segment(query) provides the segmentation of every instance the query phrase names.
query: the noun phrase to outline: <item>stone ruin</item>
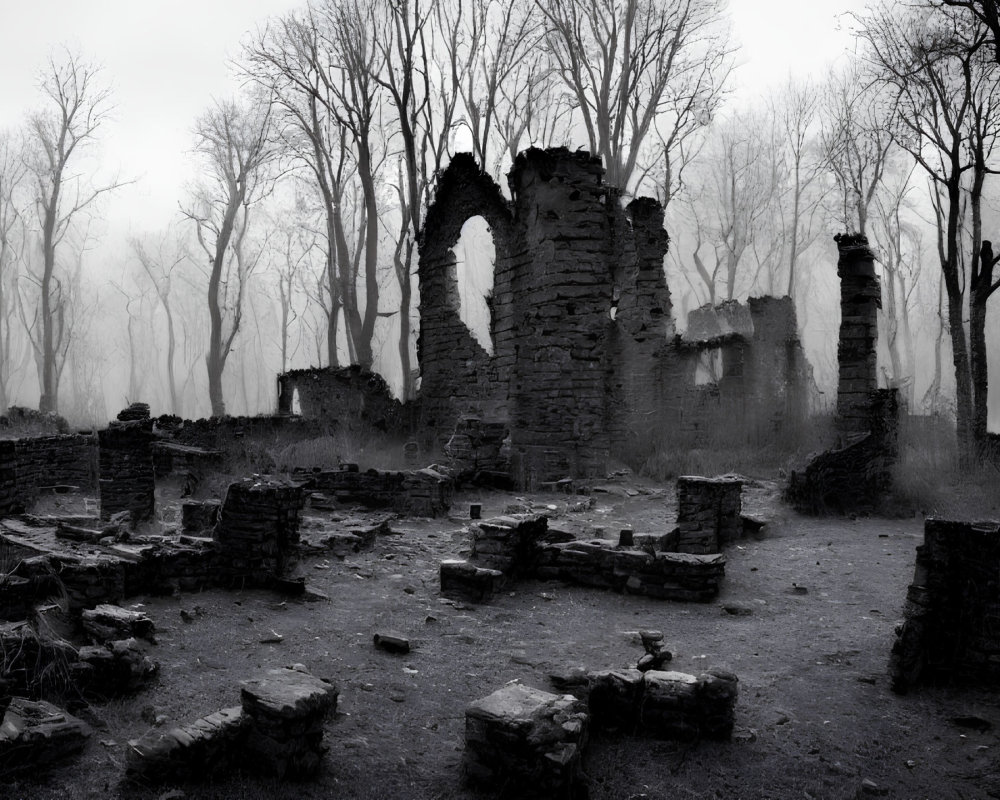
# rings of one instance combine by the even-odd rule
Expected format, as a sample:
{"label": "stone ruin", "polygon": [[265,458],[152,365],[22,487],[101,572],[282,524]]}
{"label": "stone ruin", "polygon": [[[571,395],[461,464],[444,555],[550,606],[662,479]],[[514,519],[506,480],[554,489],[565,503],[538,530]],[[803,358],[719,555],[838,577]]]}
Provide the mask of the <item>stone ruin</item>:
{"label": "stone ruin", "polygon": [[347,367],[333,369],[319,368],[292,370],[278,376],[278,415],[291,414],[297,398],[301,415],[306,418],[321,419],[341,429],[355,430],[361,433],[368,431],[393,431],[399,429],[403,421],[403,406],[393,396],[383,377],[355,364]]}
{"label": "stone ruin", "polygon": [[897,627],[897,637],[892,649],[890,668],[893,689],[900,694],[921,683],[1000,684],[1000,522],[972,523],[933,518],[925,520],[923,543],[917,547],[914,578],[907,591],[904,621]]}
{"label": "stone ruin", "polygon": [[679,511],[677,527],[662,533],[635,534],[631,529],[623,531],[618,542],[603,539],[577,540],[571,535],[549,530],[545,515],[513,515],[476,522],[471,531],[471,554],[468,560],[450,559],[441,563],[439,573],[441,592],[447,597],[477,603],[488,602],[512,580],[527,578],[563,580],[570,583],[669,600],[709,601],[718,595],[727,560],[720,549],[742,535],[741,500],[742,480],[734,477],[707,479],[688,475],[678,479]]}
{"label": "stone ruin", "polygon": [[877,507],[891,484],[891,471],[898,453],[898,396],[895,389],[878,389],[876,366],[877,311],[881,306],[880,290],[872,252],[864,235],[839,234],[835,239],[839,250],[838,273],[841,283],[841,319],[838,348],[839,375],[836,426],[838,437],[835,447],[816,456],[800,472],[792,472],[784,498],[801,512],[813,514],[832,512],[872,511]]}
{"label": "stone ruin", "polygon": [[[705,350],[724,348],[724,396],[744,412],[805,418],[810,372],[800,346],[790,300],[751,300],[741,328],[685,338],[675,336],[671,300],[662,265],[669,239],[663,227],[663,210],[655,200],[639,197],[622,210],[619,189],[605,184],[599,157],[558,148],[521,152],[508,178],[513,201],[507,202],[497,186],[466,153],[455,156],[440,179],[421,234],[419,267],[421,324],[418,352],[421,367],[420,418],[423,433],[446,443],[463,415],[508,426],[511,475],[516,486],[529,489],[567,477],[590,477],[605,474],[611,449],[649,446],[648,431],[679,428],[683,414],[690,414],[698,360]],[[454,248],[466,220],[478,215],[488,222],[496,250],[493,294],[489,299],[492,354],[484,349],[461,320]],[[729,305],[718,316],[729,314],[738,306]]]}
{"label": "stone ruin", "polygon": [[[650,452],[649,430],[706,432],[734,415],[765,427],[763,435],[807,418],[813,374],[801,347],[792,299],[760,298],[693,311],[685,335],[677,336],[663,263],[669,243],[661,205],[651,198],[638,198],[621,208],[621,189],[606,184],[600,159],[582,151],[554,148],[521,152],[508,177],[511,202],[469,154],[456,154],[440,178],[419,239],[420,331],[417,346],[420,374],[419,398],[403,407],[390,398],[383,380],[359,368],[297,370],[279,376],[279,414],[291,412],[296,394],[304,417],[385,430],[417,431],[425,449],[444,448],[460,475],[491,484],[531,490],[564,478],[587,478],[606,474],[610,453]],[[466,222],[477,215],[487,222],[496,250],[492,295],[488,298],[490,353],[462,321],[455,248]],[[709,387],[696,385],[700,362],[717,355],[722,366],[718,381]]]}

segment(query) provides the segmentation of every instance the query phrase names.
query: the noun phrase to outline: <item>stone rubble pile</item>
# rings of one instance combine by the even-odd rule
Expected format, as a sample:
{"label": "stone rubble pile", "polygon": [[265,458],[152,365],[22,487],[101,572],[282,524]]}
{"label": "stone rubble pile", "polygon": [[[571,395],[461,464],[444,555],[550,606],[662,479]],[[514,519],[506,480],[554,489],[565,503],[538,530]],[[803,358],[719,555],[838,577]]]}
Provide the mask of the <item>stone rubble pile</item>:
{"label": "stone rubble pile", "polygon": [[147,657],[143,649],[134,638],[114,640],[95,646],[76,647],[63,639],[48,633],[41,634],[28,622],[2,622],[0,626],[0,651],[5,654],[4,677],[11,691],[32,696],[51,690],[64,690],[71,684],[86,696],[113,697],[138,689],[148,684],[158,673],[158,665]]}
{"label": "stone rubble pile", "polygon": [[678,517],[678,540],[676,549],[680,552],[702,554],[719,553],[723,547],[742,537],[741,509],[741,494],[744,480],[734,476],[707,478],[696,476],[682,476],[677,479]]}
{"label": "stone rubble pile", "polygon": [[516,683],[512,683],[473,703],[466,710],[466,744],[464,760],[465,773],[471,782],[492,787],[517,788],[526,793],[547,797],[569,797],[583,781],[580,765],[583,750],[587,742],[589,716],[585,704],[571,695],[556,695]]}
{"label": "stone rubble pile", "polygon": [[101,643],[119,639],[140,638],[155,643],[154,633],[155,629],[153,621],[145,612],[127,609],[111,604],[100,604],[93,609],[87,609],[82,612],[82,622],[84,630],[97,642]]}
{"label": "stone rubble pile", "polygon": [[34,701],[17,697],[12,699],[0,726],[0,778],[15,773],[47,767],[79,752],[83,749],[92,733],[87,724],[52,704],[43,700]]}
{"label": "stone rubble pile", "polygon": [[133,525],[154,518],[154,477],[152,445],[153,441],[152,422],[148,419],[137,419],[130,421],[111,422],[108,428],[98,432],[99,447],[101,519],[106,520],[123,511],[130,512]]}

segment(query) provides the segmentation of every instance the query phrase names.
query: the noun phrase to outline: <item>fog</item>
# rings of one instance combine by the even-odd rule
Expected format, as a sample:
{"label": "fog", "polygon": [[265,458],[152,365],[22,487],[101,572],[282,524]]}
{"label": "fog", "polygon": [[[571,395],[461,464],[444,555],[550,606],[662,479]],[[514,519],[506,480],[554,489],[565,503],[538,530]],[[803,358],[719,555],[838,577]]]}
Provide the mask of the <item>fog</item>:
{"label": "fog", "polygon": [[[679,331],[689,311],[708,303],[792,291],[803,341],[821,398],[835,397],[839,306],[834,233],[858,227],[846,153],[863,150],[894,124],[899,143],[887,147],[873,190],[866,231],[880,260],[884,313],[880,320],[879,371],[881,385],[899,386],[912,413],[954,413],[955,373],[947,326],[942,338],[941,263],[931,186],[896,118],[877,117],[886,94],[837,103],[840,93],[871,84],[862,2],[821,9],[793,3],[732,2],[701,18],[662,94],[649,97],[656,111],[649,131],[630,126],[617,139],[590,128],[586,88],[577,90],[552,67],[571,45],[558,39],[558,18],[540,13],[547,3],[485,3],[481,38],[438,3],[422,73],[430,79],[402,115],[393,91],[409,72],[379,27],[393,22],[376,3],[369,19],[349,20],[331,3],[317,3],[310,17],[301,3],[259,0],[249,3],[104,4],[97,9],[71,3],[26,4],[6,14],[0,45],[6,92],[0,100],[0,194],[6,243],[0,266],[0,401],[5,405],[50,406],[78,425],[100,424],[129,402],[142,399],[159,412],[198,418],[216,412],[206,361],[213,350],[222,361],[221,396],[226,414],[267,413],[276,407],[276,375],[287,369],[370,360],[401,398],[413,395],[419,325],[418,247],[421,217],[433,199],[435,177],[456,152],[471,151],[504,190],[513,151],[536,145],[604,150],[608,181],[622,183],[623,199],[649,194],[664,203],[671,246],[664,263]],[[302,100],[277,54],[288,55],[294,32],[311,34],[348,60],[351,41],[365,40],[371,80],[351,87],[368,93],[367,129],[341,83],[317,84],[327,103],[320,133],[338,200],[325,203],[304,129],[296,123]],[[51,366],[43,364],[44,221],[37,187],[45,165],[37,120],[53,118],[52,78],[91,75],[85,106],[101,115],[67,162],[48,293],[55,341]],[[454,249],[463,319],[487,351],[494,245],[484,221],[469,221]],[[226,196],[226,173],[213,135],[220,121],[246,147],[256,132],[267,139],[244,197]],[[971,268],[974,243],[1000,232],[996,185],[986,177],[981,204],[981,235],[971,211],[963,212],[962,269]],[[990,372],[1000,369],[996,299],[987,305],[986,336]],[[214,346],[208,293],[218,246],[220,339]],[[236,238],[227,244],[217,237],[231,200]],[[990,427],[1000,429],[1000,400],[990,397]],[[415,123],[412,161],[400,119]],[[504,26],[506,8],[523,27],[520,39]],[[448,84],[448,65],[465,66],[456,85]],[[860,108],[871,109],[844,124],[843,108]],[[58,391],[43,403],[46,370]],[[360,61],[340,75],[358,77]],[[459,44],[448,49],[449,24]],[[591,41],[580,49],[598,59]]]}

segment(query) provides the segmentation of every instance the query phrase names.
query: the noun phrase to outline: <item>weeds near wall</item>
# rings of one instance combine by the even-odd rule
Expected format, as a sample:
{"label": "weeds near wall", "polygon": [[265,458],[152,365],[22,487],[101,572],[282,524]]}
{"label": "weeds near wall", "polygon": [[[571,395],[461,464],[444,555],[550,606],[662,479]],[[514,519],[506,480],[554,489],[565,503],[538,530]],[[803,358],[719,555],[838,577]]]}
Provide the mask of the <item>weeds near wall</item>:
{"label": "weeds near wall", "polygon": [[902,515],[939,516],[961,520],[1000,519],[1000,466],[984,462],[972,473],[959,471],[956,435],[953,420],[938,416],[908,416],[901,419],[899,439],[899,460],[894,470],[892,495],[887,501],[887,511]]}
{"label": "weeds near wall", "polygon": [[[614,455],[635,470],[655,480],[668,481],[685,474],[712,476],[733,472],[761,477],[780,477],[793,465],[806,459],[809,453],[821,451],[830,442],[832,421],[829,417],[816,417],[800,421],[773,416],[769,418],[756,418],[720,404],[710,414],[701,409],[695,414],[680,414],[681,424],[662,428],[658,431],[630,432],[623,452]],[[683,422],[685,418],[698,420],[687,428]]]}

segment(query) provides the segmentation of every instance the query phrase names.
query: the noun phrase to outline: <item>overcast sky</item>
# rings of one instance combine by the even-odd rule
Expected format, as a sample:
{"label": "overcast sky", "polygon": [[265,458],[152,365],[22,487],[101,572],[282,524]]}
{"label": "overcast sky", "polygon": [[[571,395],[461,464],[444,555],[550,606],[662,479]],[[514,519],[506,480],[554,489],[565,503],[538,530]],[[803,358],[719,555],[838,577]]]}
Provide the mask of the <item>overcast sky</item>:
{"label": "overcast sky", "polygon": [[[17,0],[0,0],[0,128],[15,127],[38,101],[36,82],[38,71],[52,47],[66,44],[102,64],[113,86],[117,111],[103,139],[103,159],[137,181],[123,190],[105,207],[111,234],[164,226],[176,208],[191,170],[189,156],[192,122],[214,96],[226,96],[236,89],[226,61],[237,54],[241,37],[270,15],[280,14],[303,4],[299,0]],[[863,8],[863,0],[816,4],[803,0],[729,0],[735,40],[742,44],[736,76],[737,97],[752,96],[789,75],[822,74],[835,58],[851,45],[850,37],[838,28],[837,13]]]}

